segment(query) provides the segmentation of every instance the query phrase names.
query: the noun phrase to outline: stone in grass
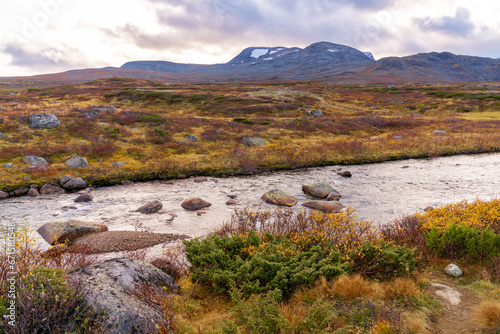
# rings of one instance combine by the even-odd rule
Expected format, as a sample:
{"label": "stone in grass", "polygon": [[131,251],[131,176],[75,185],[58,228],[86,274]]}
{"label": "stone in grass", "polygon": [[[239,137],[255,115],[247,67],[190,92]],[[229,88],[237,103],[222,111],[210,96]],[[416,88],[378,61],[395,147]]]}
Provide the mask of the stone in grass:
{"label": "stone in grass", "polygon": [[82,295],[88,305],[92,305],[97,317],[105,320],[106,332],[111,334],[132,333],[157,333],[160,324],[162,328],[170,328],[166,322],[162,308],[147,298],[141,296],[142,287],[149,293],[161,300],[168,294],[179,291],[179,287],[174,278],[149,263],[128,258],[118,258],[90,265],[68,272],[69,282],[82,289]]}
{"label": "stone in grass", "polygon": [[267,203],[280,206],[286,206],[290,207],[295,205],[297,203],[297,199],[281,190],[277,189],[273,189],[265,193],[261,198],[263,200]]}
{"label": "stone in grass", "polygon": [[152,214],[159,211],[162,207],[162,203],[158,201],[152,201],[145,204],[136,210],[136,212],[139,212],[143,214]]}
{"label": "stone in grass", "polygon": [[44,166],[49,165],[47,161],[42,157],[34,156],[24,156],[22,160],[24,163],[34,165],[42,165]]}
{"label": "stone in grass", "polygon": [[462,271],[457,265],[453,264],[449,264],[444,270],[446,274],[447,274],[454,277],[460,277],[463,273]]}
{"label": "stone in grass", "polygon": [[243,139],[242,137],[241,143],[248,146],[264,146],[269,144],[270,143],[266,140],[262,138],[256,137],[244,137]]}
{"label": "stone in grass", "polygon": [[126,165],[126,163],[122,161],[115,161],[117,162],[113,162],[112,166],[115,167],[121,167]]}
{"label": "stone in grass", "polygon": [[91,233],[97,233],[107,231],[108,229],[106,225],[99,223],[79,221],[75,220],[63,222],[49,222],[40,227],[37,231],[45,241],[52,245],[59,243],[71,242],[78,238]]}
{"label": "stone in grass", "polygon": [[335,212],[337,213],[341,211],[344,207],[345,206],[336,201],[320,201],[316,200],[314,201],[309,201],[302,204],[302,205],[306,207],[324,212]]}
{"label": "stone in grass", "polygon": [[198,142],[198,138],[196,136],[192,135],[187,135],[186,138],[188,141],[193,142]]}
{"label": "stone in grass", "polygon": [[85,158],[77,156],[73,156],[65,161],[66,166],[74,168],[80,168],[87,167],[89,166],[88,162]]}
{"label": "stone in grass", "polygon": [[180,205],[185,209],[190,211],[199,210],[208,207],[210,207],[212,204],[200,198],[191,198],[186,200]]}
{"label": "stone in grass", "polygon": [[54,115],[50,113],[44,113],[40,114],[34,114],[29,117],[29,121],[30,125],[31,128],[42,129],[50,129],[55,128],[60,126],[60,122],[55,115]]}
{"label": "stone in grass", "polygon": [[332,186],[325,182],[317,182],[319,183],[315,183],[302,186],[302,190],[306,193],[314,197],[321,198],[328,198],[328,200],[339,200],[342,195],[335,189]]}

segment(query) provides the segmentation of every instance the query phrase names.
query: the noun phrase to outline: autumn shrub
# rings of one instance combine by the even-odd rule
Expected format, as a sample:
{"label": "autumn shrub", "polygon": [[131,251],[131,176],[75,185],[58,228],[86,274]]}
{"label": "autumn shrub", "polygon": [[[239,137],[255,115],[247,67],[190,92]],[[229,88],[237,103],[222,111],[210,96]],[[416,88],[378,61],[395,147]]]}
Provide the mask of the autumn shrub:
{"label": "autumn shrub", "polygon": [[464,223],[453,223],[441,231],[435,226],[425,233],[426,244],[430,251],[440,256],[453,259],[458,258],[464,258],[473,261],[484,261],[500,255],[500,235],[498,235],[490,228],[481,229],[477,227],[463,224]]}
{"label": "autumn shrub", "polygon": [[422,253],[425,251],[426,245],[425,237],[424,236],[423,221],[414,215],[412,216],[406,216],[397,220],[381,226],[380,231],[384,239],[385,240],[394,244],[418,249]]}
{"label": "autumn shrub", "polygon": [[494,330],[497,334],[500,330],[500,303],[492,301],[486,301],[479,305],[479,306],[475,311],[473,315],[474,322],[475,322],[484,328],[488,328]]}

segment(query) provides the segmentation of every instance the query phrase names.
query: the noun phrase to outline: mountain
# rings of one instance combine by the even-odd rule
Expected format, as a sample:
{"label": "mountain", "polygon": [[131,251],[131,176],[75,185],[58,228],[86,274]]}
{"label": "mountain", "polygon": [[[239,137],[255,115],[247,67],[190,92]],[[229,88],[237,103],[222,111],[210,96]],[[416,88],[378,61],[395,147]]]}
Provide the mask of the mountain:
{"label": "mountain", "polygon": [[327,83],[358,83],[447,82],[500,81],[500,59],[458,55],[447,52],[421,53],[404,57],[389,57],[376,60],[370,52],[363,52],[348,46],[326,42],[317,42],[305,48],[291,47],[249,47],[225,64],[202,65],[177,63],[166,61],[135,61],[127,62],[119,68],[87,69],[29,77],[3,78],[1,80],[42,81],[85,81],[114,76],[173,82],[206,82],[275,81],[317,80]]}

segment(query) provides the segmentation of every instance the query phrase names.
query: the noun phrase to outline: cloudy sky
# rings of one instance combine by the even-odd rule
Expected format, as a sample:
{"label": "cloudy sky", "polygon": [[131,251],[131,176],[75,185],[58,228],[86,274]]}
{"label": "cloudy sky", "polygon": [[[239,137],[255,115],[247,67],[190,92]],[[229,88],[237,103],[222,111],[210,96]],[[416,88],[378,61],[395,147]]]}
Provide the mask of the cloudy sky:
{"label": "cloudy sky", "polygon": [[377,59],[388,56],[403,56],[420,52],[445,51],[461,54],[500,58],[500,1],[495,0],[245,0],[6,0],[0,0],[0,76],[29,75],[92,67],[120,66],[129,60],[165,60],[179,62],[207,64],[227,62],[247,46],[292,46],[305,47],[315,42],[326,41],[352,46],[363,51],[371,51]]}

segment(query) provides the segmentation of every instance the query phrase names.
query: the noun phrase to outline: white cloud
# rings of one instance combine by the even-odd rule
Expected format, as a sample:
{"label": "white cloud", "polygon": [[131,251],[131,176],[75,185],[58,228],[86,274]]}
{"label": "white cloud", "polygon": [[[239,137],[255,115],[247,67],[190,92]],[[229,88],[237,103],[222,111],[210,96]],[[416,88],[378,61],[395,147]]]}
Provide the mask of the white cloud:
{"label": "white cloud", "polygon": [[500,10],[500,2],[489,0],[477,0],[473,3],[467,0],[445,0],[438,2],[431,0],[414,1],[382,0],[373,1],[363,0],[206,0],[129,0],[120,2],[107,0],[25,0],[21,1],[5,0],[0,3],[0,76],[36,74],[82,67],[118,66],[130,60],[164,60],[194,63],[226,63],[244,48],[250,46],[294,46],[303,47],[318,41],[327,41],[352,46],[364,51],[371,51],[376,58],[393,55],[402,56],[418,52],[443,51],[481,56],[500,57],[500,26],[497,15]]}

